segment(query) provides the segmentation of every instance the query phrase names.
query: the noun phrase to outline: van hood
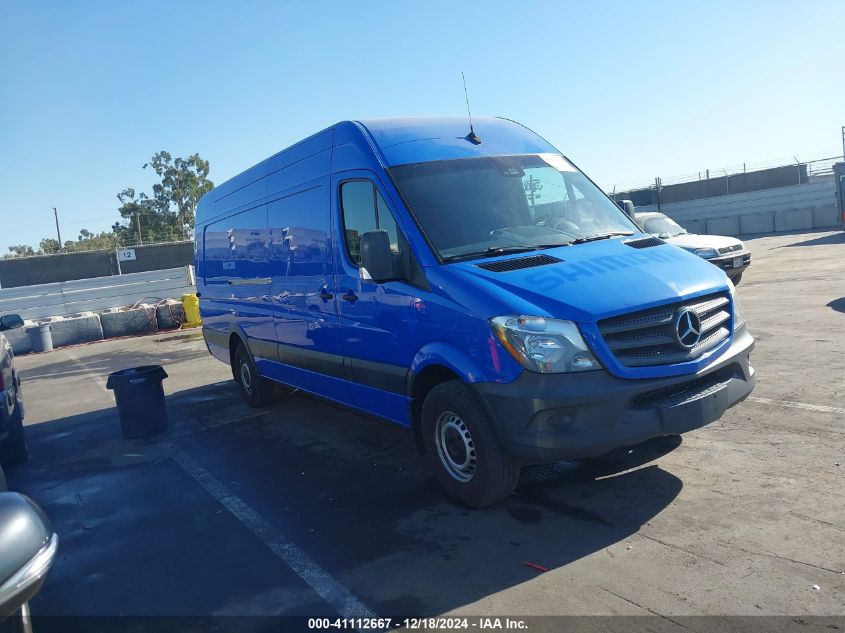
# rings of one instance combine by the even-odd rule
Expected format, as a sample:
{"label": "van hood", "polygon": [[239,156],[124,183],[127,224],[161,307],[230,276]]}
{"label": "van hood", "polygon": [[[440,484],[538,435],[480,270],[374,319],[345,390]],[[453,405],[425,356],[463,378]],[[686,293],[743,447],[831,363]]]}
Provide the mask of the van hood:
{"label": "van hood", "polygon": [[713,248],[717,249],[735,245],[741,243],[741,241],[733,237],[714,235],[688,234],[681,234],[664,239],[666,242],[684,248]]}
{"label": "van hood", "polygon": [[[509,313],[554,317],[586,323],[591,323],[612,316],[728,289],[727,277],[721,270],[692,253],[668,244],[639,249],[625,244],[623,239],[610,239],[510,256],[482,259],[449,264],[448,268],[469,282],[488,292],[505,305]],[[481,266],[484,262],[516,260],[541,254],[558,258],[559,262],[496,273]]]}

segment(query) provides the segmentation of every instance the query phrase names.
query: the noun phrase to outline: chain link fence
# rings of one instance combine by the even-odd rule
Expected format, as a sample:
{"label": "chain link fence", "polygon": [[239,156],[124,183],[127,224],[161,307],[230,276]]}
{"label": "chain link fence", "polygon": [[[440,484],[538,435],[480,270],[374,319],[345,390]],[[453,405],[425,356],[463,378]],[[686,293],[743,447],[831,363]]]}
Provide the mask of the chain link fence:
{"label": "chain link fence", "polygon": [[763,163],[752,165],[745,164],[677,176],[669,178],[658,177],[648,183],[640,183],[623,187],[619,185],[614,185],[611,195],[615,201],[630,200],[637,206],[668,204],[804,184],[833,181],[833,165],[837,162],[843,160],[842,156],[828,156],[809,160],[796,159],[792,164]]}
{"label": "chain link fence", "polygon": [[150,244],[119,248],[114,250],[107,250],[65,253],[0,259],[0,288],[11,288],[68,281],[183,267],[192,264],[194,259],[194,248],[192,240],[159,244]]}

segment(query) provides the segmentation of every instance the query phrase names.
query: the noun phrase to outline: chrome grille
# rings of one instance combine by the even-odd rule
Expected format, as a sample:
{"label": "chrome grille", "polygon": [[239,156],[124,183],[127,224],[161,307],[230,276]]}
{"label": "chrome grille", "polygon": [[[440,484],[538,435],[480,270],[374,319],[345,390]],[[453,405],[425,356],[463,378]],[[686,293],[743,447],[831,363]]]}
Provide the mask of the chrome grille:
{"label": "chrome grille", "polygon": [[720,254],[724,254],[741,250],[743,245],[737,244],[731,246],[719,248],[718,251]]}
{"label": "chrome grille", "polygon": [[[726,294],[716,294],[602,320],[598,324],[601,333],[610,350],[621,364],[632,367],[671,364],[694,360],[727,339],[730,333],[730,300]],[[700,339],[693,347],[687,348],[678,341],[674,318],[684,308],[694,311],[701,323]]]}

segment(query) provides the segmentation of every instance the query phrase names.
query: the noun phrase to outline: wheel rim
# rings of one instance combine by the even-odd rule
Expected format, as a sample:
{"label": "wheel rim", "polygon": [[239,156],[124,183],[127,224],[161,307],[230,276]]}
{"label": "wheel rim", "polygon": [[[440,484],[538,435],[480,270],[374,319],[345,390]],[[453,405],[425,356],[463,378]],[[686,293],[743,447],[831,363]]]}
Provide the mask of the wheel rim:
{"label": "wheel rim", "polygon": [[240,377],[241,383],[243,387],[247,393],[251,393],[252,389],[252,378],[250,368],[246,361],[242,361],[240,367]]}
{"label": "wheel rim", "polygon": [[476,449],[468,428],[461,418],[455,413],[447,411],[440,414],[435,425],[435,442],[439,458],[442,464],[451,477],[462,483],[470,482],[476,472],[477,464]]}

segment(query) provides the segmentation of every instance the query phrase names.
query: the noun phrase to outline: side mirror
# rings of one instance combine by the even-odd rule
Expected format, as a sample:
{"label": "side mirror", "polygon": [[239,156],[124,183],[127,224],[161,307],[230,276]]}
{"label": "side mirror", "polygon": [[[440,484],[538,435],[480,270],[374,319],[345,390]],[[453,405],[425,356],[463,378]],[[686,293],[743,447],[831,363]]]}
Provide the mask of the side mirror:
{"label": "side mirror", "polygon": [[0,617],[7,617],[17,612],[38,592],[55,557],[58,545],[58,537],[53,531],[43,511],[28,497],[14,492],[0,493],[0,578],[6,579],[0,585]]}
{"label": "side mirror", "polygon": [[373,281],[378,283],[396,279],[393,253],[391,251],[388,233],[384,230],[372,230],[364,233],[361,237],[360,247],[362,267]]}
{"label": "side mirror", "polygon": [[623,211],[626,215],[633,220],[635,216],[635,206],[631,200],[621,200],[621,207]]}
{"label": "side mirror", "polygon": [[5,331],[22,327],[24,326],[24,321],[19,315],[13,314],[1,316],[0,319],[0,331]]}

